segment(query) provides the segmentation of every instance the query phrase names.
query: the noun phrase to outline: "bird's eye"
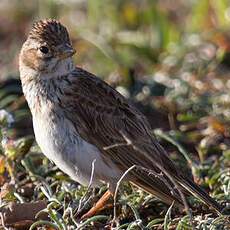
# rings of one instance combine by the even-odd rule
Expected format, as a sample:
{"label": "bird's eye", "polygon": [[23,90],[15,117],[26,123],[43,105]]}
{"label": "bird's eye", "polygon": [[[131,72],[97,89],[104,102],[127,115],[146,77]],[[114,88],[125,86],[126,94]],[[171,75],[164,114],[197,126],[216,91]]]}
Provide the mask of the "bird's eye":
{"label": "bird's eye", "polygon": [[42,53],[47,54],[49,51],[49,49],[45,46],[41,46],[39,49]]}

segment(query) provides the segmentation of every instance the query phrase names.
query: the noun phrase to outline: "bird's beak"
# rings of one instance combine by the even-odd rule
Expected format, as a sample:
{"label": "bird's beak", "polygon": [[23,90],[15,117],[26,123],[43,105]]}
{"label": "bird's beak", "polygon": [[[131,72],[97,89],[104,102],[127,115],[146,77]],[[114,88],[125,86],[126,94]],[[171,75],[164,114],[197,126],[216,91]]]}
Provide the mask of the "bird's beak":
{"label": "bird's beak", "polygon": [[60,48],[58,55],[60,57],[58,58],[65,59],[72,56],[76,53],[76,50],[72,47],[70,45],[67,44],[63,46]]}

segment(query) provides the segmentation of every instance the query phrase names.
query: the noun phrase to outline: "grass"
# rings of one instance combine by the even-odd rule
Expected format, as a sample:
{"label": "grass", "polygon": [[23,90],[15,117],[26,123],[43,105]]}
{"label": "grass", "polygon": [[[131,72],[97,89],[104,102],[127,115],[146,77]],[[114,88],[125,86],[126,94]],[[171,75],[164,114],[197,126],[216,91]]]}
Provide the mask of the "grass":
{"label": "grass", "polygon": [[[19,51],[23,38],[32,21],[40,17],[44,18],[51,17],[60,18],[70,31],[74,46],[77,50],[76,63],[103,78],[129,98],[133,100],[138,108],[146,115],[152,126],[153,132],[181,170],[188,174],[214,198],[227,207],[222,216],[218,216],[193,197],[189,197],[188,202],[192,205],[193,223],[196,229],[230,229],[228,212],[230,200],[230,123],[229,38],[228,29],[230,23],[228,13],[228,1],[176,1],[175,5],[167,1],[116,1],[106,0],[106,4],[96,0],[63,3],[62,1],[39,1],[35,3],[22,0],[3,5],[0,17],[0,34],[2,55],[4,59],[0,63],[1,74],[0,93],[0,126],[1,130],[0,161],[1,208],[0,215],[3,230],[10,227],[5,226],[9,221],[12,227],[18,229],[36,229],[41,226],[45,229],[106,229],[112,225],[118,229],[192,229],[190,218],[185,211],[177,210],[173,205],[169,207],[154,197],[126,183],[121,183],[116,200],[116,216],[115,220],[113,206],[109,205],[105,210],[88,220],[80,221],[78,217],[92,206],[106,190],[106,186],[96,189],[86,188],[72,181],[43,155],[34,141],[30,113],[22,95],[15,56]],[[16,219],[23,214],[37,216],[36,220],[20,221]],[[13,203],[15,212],[9,213],[9,208]],[[14,218],[8,218],[15,213]],[[11,21],[7,18],[11,14]]]}
{"label": "grass", "polygon": [[[34,222],[29,229],[36,229],[35,226],[49,226],[50,229],[99,229],[108,227],[114,219],[113,207],[108,208],[98,215],[84,221],[80,221],[75,214],[78,213],[83,213],[106,191],[106,186],[93,191],[74,183],[42,155],[36,145],[32,146],[32,142],[30,137],[4,144],[2,150],[4,153],[1,157],[0,171],[2,183],[14,185],[7,187],[1,195],[2,202],[1,207],[7,206],[11,202],[23,203],[43,200],[47,200],[47,207],[40,211],[37,215],[38,216],[42,213],[46,213],[49,220],[39,220]],[[173,204],[168,207],[152,196],[147,194],[142,191],[127,184],[120,186],[116,206],[117,213],[115,221],[116,229],[192,229],[190,221],[185,212],[179,212],[173,208]],[[168,133],[156,130],[155,134],[166,141],[168,144],[176,146],[175,150],[182,153],[184,157],[177,156],[178,159],[183,158],[187,160],[188,165],[192,166],[193,176],[199,184],[209,189],[213,197],[222,203],[229,202],[230,189],[230,174],[228,166],[229,162],[229,151],[224,151],[220,157],[207,157],[203,162],[191,160],[191,157],[181,145],[175,137],[175,133],[170,132]],[[191,198],[190,202],[194,205],[193,216],[193,222],[197,229],[226,229],[229,224],[229,217],[224,215],[219,217],[211,212],[200,204],[195,198]],[[2,120],[2,127],[7,130],[7,117],[9,114],[4,113],[5,119]],[[25,191],[32,185],[33,190],[28,195]]]}

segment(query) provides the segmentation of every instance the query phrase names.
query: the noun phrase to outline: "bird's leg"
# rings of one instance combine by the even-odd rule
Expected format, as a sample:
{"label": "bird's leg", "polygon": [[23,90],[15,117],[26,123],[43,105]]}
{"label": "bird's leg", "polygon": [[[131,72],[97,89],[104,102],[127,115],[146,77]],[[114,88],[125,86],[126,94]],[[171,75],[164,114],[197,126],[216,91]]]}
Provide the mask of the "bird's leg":
{"label": "bird's leg", "polygon": [[113,195],[108,189],[103,195],[91,209],[85,214],[80,218],[83,219],[89,218],[95,215],[102,210],[105,206],[105,205],[109,199],[109,198],[113,196]]}

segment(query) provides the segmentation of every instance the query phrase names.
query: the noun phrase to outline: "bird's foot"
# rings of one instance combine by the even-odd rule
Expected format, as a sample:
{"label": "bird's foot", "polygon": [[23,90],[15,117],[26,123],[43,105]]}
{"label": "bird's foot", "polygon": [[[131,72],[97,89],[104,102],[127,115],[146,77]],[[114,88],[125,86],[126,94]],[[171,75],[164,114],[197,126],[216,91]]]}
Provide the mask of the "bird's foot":
{"label": "bird's foot", "polygon": [[106,207],[106,204],[109,199],[112,195],[112,193],[108,190],[107,190],[94,206],[86,213],[81,217],[81,220],[90,218],[91,217],[95,215],[101,211]]}

